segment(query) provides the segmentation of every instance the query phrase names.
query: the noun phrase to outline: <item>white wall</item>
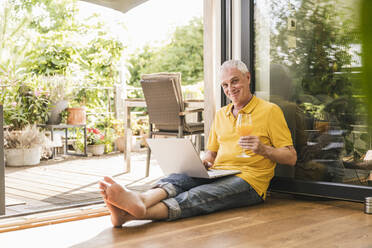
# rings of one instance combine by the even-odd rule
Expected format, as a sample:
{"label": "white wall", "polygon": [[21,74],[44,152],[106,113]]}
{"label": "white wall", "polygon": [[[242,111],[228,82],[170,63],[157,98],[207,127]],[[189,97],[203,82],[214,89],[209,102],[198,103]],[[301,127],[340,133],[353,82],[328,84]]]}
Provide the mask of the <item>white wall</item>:
{"label": "white wall", "polygon": [[256,90],[255,94],[262,99],[269,100],[270,94],[270,38],[270,34],[269,1],[267,0],[261,0],[256,2],[255,11],[255,30],[260,30],[255,35],[255,64],[256,86]]}
{"label": "white wall", "polygon": [[232,3],[232,59],[241,59],[241,0],[234,0]]}
{"label": "white wall", "polygon": [[219,109],[221,105],[221,96],[219,83],[217,77],[218,69],[220,65],[221,57],[221,39],[220,41],[221,33],[221,10],[220,1],[210,0],[204,0],[204,90],[205,94],[204,98],[205,102],[204,112],[205,130],[205,144],[207,143],[210,127],[213,121],[216,109]]}

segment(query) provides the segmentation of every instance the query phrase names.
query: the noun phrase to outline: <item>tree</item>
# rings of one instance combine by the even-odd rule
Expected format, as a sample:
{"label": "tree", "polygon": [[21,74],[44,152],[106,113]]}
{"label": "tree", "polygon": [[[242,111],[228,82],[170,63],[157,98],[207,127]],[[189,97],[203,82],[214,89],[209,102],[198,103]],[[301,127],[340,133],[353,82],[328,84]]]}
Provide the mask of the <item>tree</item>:
{"label": "tree", "polygon": [[[359,84],[361,80],[361,68],[353,59],[360,56],[360,49],[361,41],[359,25],[355,17],[358,13],[355,6],[358,1],[334,0],[303,0],[299,1],[291,1],[292,5],[285,1],[275,1],[272,5],[274,10],[271,19],[274,24],[271,31],[271,46],[270,54],[272,59],[271,63],[283,64],[290,68],[296,87],[295,100],[307,115],[310,122],[308,126],[314,128],[313,120],[329,122],[332,127],[343,130],[342,135],[345,139],[345,149],[347,153],[355,152],[354,137],[351,133],[355,124],[365,124],[366,110]],[[360,137],[368,144],[368,138]],[[293,28],[288,24],[294,24]]]}
{"label": "tree", "polygon": [[156,59],[155,61],[156,51],[147,45],[141,49],[137,49],[136,52],[130,55],[128,61],[128,66],[127,68],[130,75],[130,77],[127,83],[132,86],[136,87],[140,87],[140,80],[141,74],[150,73],[151,73],[152,68],[154,63],[157,63]]}
{"label": "tree", "polygon": [[[358,37],[357,26],[352,16],[352,10],[341,1],[337,0],[316,1],[318,0],[304,0],[299,2],[298,7],[292,6],[289,10],[286,4],[273,5],[275,16],[271,16],[275,24],[272,33],[277,34],[272,36],[271,41],[271,49],[272,63],[277,63],[289,66],[291,70],[296,73],[295,77],[297,85],[300,88],[307,94],[314,95],[327,95],[333,98],[342,95],[351,95],[354,89],[350,79],[350,70],[345,69],[351,65],[352,59],[351,48],[352,44],[360,44],[360,38]],[[295,30],[288,29],[288,20],[292,20],[296,23]],[[291,36],[296,39],[296,46],[292,47],[288,41]]]}
{"label": "tree", "polygon": [[157,57],[159,64],[159,70],[168,71],[178,71],[182,73],[182,80],[184,84],[191,84],[203,80],[203,27],[202,18],[194,18],[188,25],[177,27],[173,35],[171,43],[165,46],[158,52]]}
{"label": "tree", "polygon": [[[122,43],[107,32],[106,24],[99,19],[99,15],[93,15],[87,19],[97,19],[94,24],[88,24],[84,22],[80,22],[77,17],[78,11],[76,0],[57,1],[47,0],[10,0],[15,11],[14,16],[19,16],[26,13],[33,18],[23,30],[31,30],[34,36],[31,45],[32,49],[28,49],[22,66],[27,73],[39,75],[53,75],[57,74],[68,75],[84,75],[84,80],[90,84],[105,86],[112,86],[118,79],[120,62],[124,48]],[[82,82],[82,77],[78,79]]]}
{"label": "tree", "polygon": [[151,49],[148,45],[142,49],[138,50],[128,58],[128,68],[130,75],[128,82],[128,85],[139,86],[140,75],[144,73],[166,72],[181,72],[182,76],[182,83],[186,85],[195,83],[203,80],[203,28],[202,18],[195,18],[187,25],[177,27],[173,34],[170,42],[159,48],[155,48]]}
{"label": "tree", "polygon": [[108,97],[104,92],[94,89],[87,89],[82,87],[97,86],[112,86],[119,81],[119,73],[123,52],[125,48],[124,44],[108,32],[107,25],[99,15],[93,15],[81,22],[77,17],[77,0],[65,0],[61,1],[45,0],[6,0],[1,2],[0,35],[0,80],[6,84],[13,83],[13,87],[7,89],[4,94],[0,94],[1,100],[6,108],[11,108],[11,103],[17,102],[20,95],[14,91],[24,83],[40,76],[61,75],[72,78],[74,83],[81,88],[75,91],[75,98],[83,98],[87,101],[88,107],[96,108],[104,105]]}
{"label": "tree", "polygon": [[24,69],[22,66],[26,52],[29,48],[30,38],[29,32],[25,31],[25,27],[30,23],[30,17],[26,15],[19,17],[16,14],[15,8],[7,1],[3,1],[0,5],[1,9],[0,10],[0,84],[12,84],[18,81],[22,76]]}
{"label": "tree", "polygon": [[78,26],[76,22],[76,14],[78,13],[78,9],[76,4],[77,0],[65,0],[61,1],[49,0],[9,0],[14,8],[18,13],[23,14],[27,14],[33,17],[29,26],[30,29],[33,29],[37,32],[43,34],[53,31],[55,32],[69,30],[76,30]]}

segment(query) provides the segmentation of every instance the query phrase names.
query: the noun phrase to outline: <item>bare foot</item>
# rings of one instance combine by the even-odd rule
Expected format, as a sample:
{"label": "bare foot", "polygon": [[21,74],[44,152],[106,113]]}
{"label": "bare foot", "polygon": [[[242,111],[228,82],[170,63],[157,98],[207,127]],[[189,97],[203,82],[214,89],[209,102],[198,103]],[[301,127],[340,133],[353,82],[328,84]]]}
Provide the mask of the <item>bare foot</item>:
{"label": "bare foot", "polygon": [[130,214],[119,208],[113,205],[106,200],[107,197],[106,196],[104,191],[101,191],[101,195],[103,196],[104,200],[105,203],[110,213],[111,219],[111,221],[114,227],[120,227],[126,222],[134,219],[134,217],[130,215]]}
{"label": "bare foot", "polygon": [[[131,215],[135,218],[140,219],[144,218],[146,213],[146,208],[144,203],[142,199],[139,194],[131,191],[123,187],[115,182],[112,178],[108,177],[104,177],[104,181],[100,182],[100,187],[103,191],[102,194],[106,202],[110,204],[119,209],[124,210],[127,214]],[[115,214],[119,213],[115,209]],[[121,217],[125,217],[123,215],[119,214]],[[110,210],[109,206],[108,207]]]}

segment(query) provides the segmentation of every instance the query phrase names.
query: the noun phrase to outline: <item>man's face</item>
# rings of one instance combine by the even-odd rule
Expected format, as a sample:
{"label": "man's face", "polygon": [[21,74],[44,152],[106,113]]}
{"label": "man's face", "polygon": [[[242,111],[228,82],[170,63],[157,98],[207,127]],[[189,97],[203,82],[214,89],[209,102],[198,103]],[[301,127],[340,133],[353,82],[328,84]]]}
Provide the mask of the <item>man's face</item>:
{"label": "man's face", "polygon": [[250,88],[250,74],[249,72],[242,74],[238,69],[234,68],[228,68],[221,73],[221,85],[223,89],[226,96],[231,100],[233,104],[247,104],[251,96]]}

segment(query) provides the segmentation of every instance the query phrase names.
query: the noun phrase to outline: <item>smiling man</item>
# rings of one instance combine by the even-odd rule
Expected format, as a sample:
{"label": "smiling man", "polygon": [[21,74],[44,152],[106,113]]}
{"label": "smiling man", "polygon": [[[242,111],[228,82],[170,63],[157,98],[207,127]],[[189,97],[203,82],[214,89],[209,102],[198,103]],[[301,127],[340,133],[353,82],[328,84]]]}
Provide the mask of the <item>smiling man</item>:
{"label": "smiling man", "polygon": [[[215,179],[208,179],[192,178],[182,174],[172,174],[160,180],[155,188],[140,194],[128,190],[118,184],[110,178],[106,177],[99,183],[102,194],[107,206],[111,213],[111,219],[114,226],[120,226],[130,220],[141,219],[164,220],[172,220],[210,213],[221,210],[258,204],[264,202],[268,186],[273,176],[276,163],[295,165],[297,158],[296,152],[293,146],[291,136],[282,112],[278,106],[258,98],[250,93],[250,74],[245,64],[237,59],[224,62],[220,69],[220,82],[226,96],[233,102],[217,111],[210,133],[206,154],[203,161],[206,167],[212,167],[216,169],[235,169],[240,170],[241,174]],[[235,129],[238,113],[246,113],[252,116],[254,129],[250,136],[239,136]],[[250,157],[237,157],[244,148],[249,152]]]}

